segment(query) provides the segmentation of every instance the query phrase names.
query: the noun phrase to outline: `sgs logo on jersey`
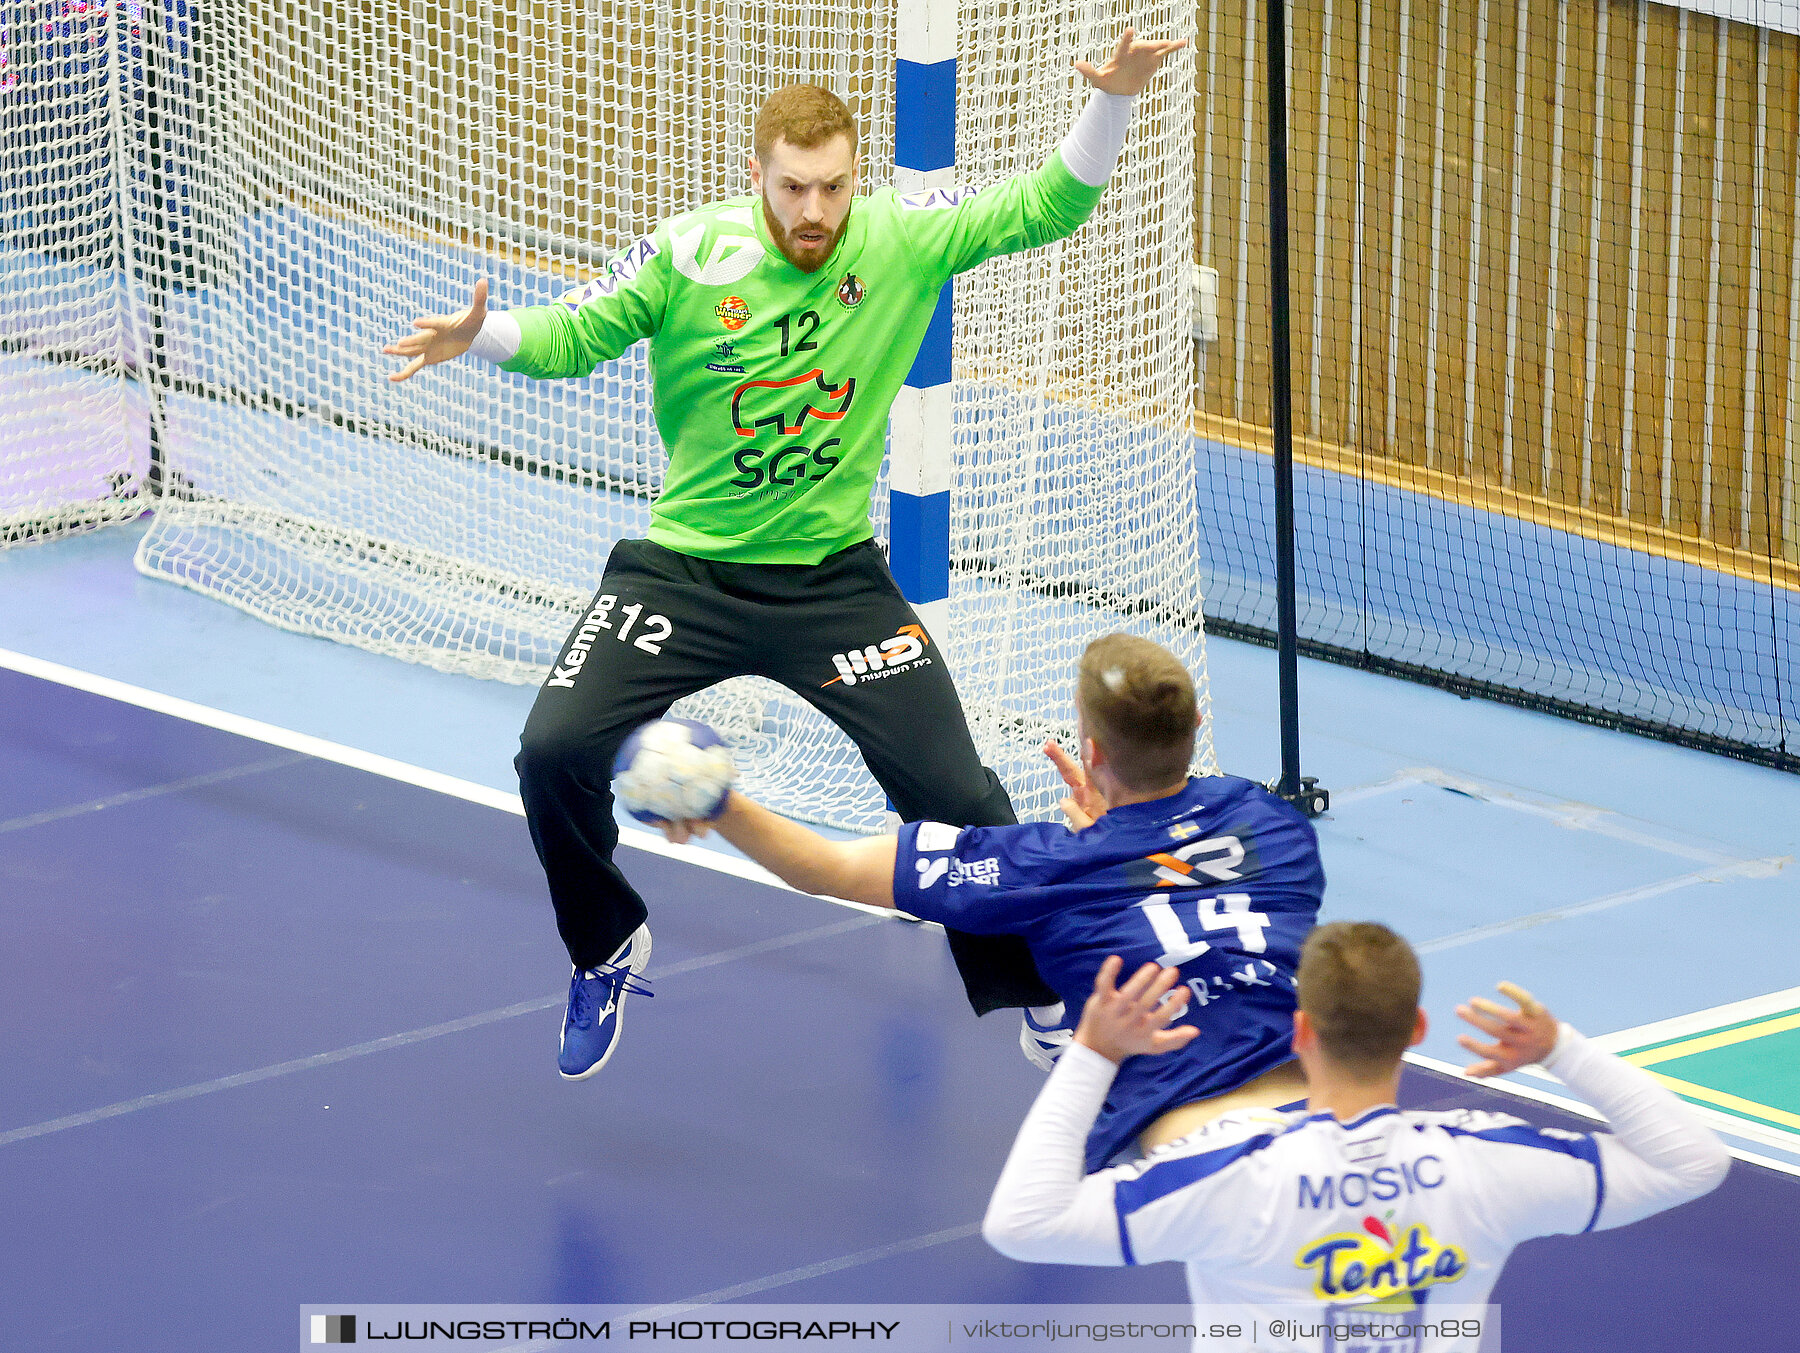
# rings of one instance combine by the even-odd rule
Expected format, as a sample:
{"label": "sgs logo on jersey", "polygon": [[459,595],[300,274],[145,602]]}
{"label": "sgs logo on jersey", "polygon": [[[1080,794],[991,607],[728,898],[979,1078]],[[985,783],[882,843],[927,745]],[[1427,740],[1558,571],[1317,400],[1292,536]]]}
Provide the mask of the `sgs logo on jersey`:
{"label": "sgs logo on jersey", "polygon": [[[736,387],[730,403],[734,435],[747,438],[763,433],[779,437],[795,437],[805,432],[809,423],[832,423],[843,419],[852,407],[857,383],[852,376],[835,385],[817,368],[788,379],[747,381]],[[841,437],[830,437],[810,445],[750,446],[734,452],[732,459],[737,475],[728,481],[744,497],[754,494],[777,497],[791,493],[798,484],[823,480],[840,462]]]}
{"label": "sgs logo on jersey", "polygon": [[733,464],[740,473],[727,482],[742,491],[738,496],[743,497],[759,491],[768,496],[779,496],[801,483],[821,480],[840,463],[840,457],[833,453],[841,444],[841,439],[833,437],[811,447],[800,445],[783,446],[770,451],[755,447],[742,448],[733,454]]}

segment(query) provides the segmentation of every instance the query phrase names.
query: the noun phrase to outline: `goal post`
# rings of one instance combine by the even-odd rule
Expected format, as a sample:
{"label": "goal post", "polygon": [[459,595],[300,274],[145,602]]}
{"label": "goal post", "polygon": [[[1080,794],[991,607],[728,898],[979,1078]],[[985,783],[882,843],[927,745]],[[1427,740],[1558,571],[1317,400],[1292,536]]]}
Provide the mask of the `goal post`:
{"label": "goal post", "polygon": [[[143,0],[139,12],[185,15],[194,58],[164,61],[155,120],[159,143],[199,146],[182,187],[185,234],[138,233],[137,248],[183,249],[183,282],[158,297],[162,369],[156,374],[158,447],[176,491],[158,501],[137,565],[284,627],[447,670],[521,683],[540,681],[620,538],[642,535],[664,471],[642,345],[580,381],[531,382],[473,361],[450,362],[396,386],[381,348],[415,315],[454,308],[486,277],[495,307],[550,304],[670,214],[748,189],[751,116],[766,95],[797,79],[825,83],[844,97],[863,128],[867,185],[988,184],[1043,163],[1087,97],[1072,60],[1103,57],[1123,30],[1193,40],[1194,10],[1169,0],[930,0],[515,0],[402,0],[374,8],[347,0]],[[1091,637],[1124,628],[1168,644],[1204,684],[1188,284],[1193,215],[1193,62],[1182,54],[1140,99],[1124,158],[1096,215],[1071,239],[960,276],[942,310],[948,339],[923,355],[895,409],[890,454],[872,509],[898,576],[945,648],[980,748],[1028,818],[1054,814],[1060,783],[1039,750],[1046,736],[1071,738],[1074,661]],[[883,800],[846,737],[793,692],[749,678],[713,688],[676,709],[718,725],[739,751],[746,785],[784,812],[853,830],[880,829]],[[115,355],[90,399],[129,405],[94,440],[141,448],[142,353],[157,269],[59,261],[7,239],[4,268],[104,292],[82,342]],[[47,289],[36,302],[0,306],[10,346],[0,354],[0,402],[70,375],[47,351],[69,305]],[[109,228],[130,235],[117,187],[152,151],[125,134],[122,105],[107,142],[120,157]],[[0,487],[26,458],[11,430],[0,430]],[[115,39],[128,8],[97,6]]]}

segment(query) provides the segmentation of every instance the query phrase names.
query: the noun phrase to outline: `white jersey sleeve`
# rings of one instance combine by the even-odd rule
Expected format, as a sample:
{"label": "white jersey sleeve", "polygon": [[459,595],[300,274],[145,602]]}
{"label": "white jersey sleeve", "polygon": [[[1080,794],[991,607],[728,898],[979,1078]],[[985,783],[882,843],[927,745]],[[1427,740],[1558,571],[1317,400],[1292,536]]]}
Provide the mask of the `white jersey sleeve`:
{"label": "white jersey sleeve", "polygon": [[1276,1215],[1288,1204],[1290,1170],[1283,1153],[1272,1149],[1305,1114],[1284,1114],[1272,1109],[1253,1109],[1227,1114],[1137,1162],[1102,1172],[1113,1177],[1112,1202],[1126,1263],[1137,1265],[1169,1260],[1202,1264],[1241,1259],[1273,1233]]}
{"label": "white jersey sleeve", "polygon": [[1584,1097],[1613,1127],[1613,1135],[1598,1137],[1601,1191],[1591,1229],[1610,1229],[1628,1224],[1708,1193],[1722,1182],[1730,1166],[1730,1155],[1718,1137],[1703,1124],[1693,1110],[1642,1069],[1598,1049],[1564,1023],[1555,1049],[1543,1066]]}
{"label": "white jersey sleeve", "polygon": [[1021,1127],[982,1222],[984,1239],[1000,1253],[1021,1261],[1115,1266],[1124,1263],[1109,1171],[1083,1177],[1083,1156],[1087,1132],[1098,1114],[1119,1067],[1109,1059],[1077,1042],[1065,1049]]}
{"label": "white jersey sleeve", "polygon": [[1441,1129],[1463,1143],[1461,1158],[1473,1175],[1469,1200],[1497,1240],[1510,1245],[1537,1236],[1616,1228],[1695,1198],[1717,1186],[1729,1165],[1729,1153],[1691,1110],[1644,1071],[1593,1047],[1583,1036],[1564,1023],[1553,1051],[1543,1065],[1602,1112],[1613,1132],[1589,1133],[1537,1127],[1503,1115],[1471,1114],[1440,1122]]}
{"label": "white jersey sleeve", "polygon": [[1436,1129],[1453,1140],[1461,1205],[1469,1222],[1481,1224],[1494,1244],[1508,1248],[1529,1237],[1556,1234],[1574,1234],[1593,1229],[1604,1194],[1604,1173],[1599,1140],[1595,1134],[1539,1127],[1505,1114],[1476,1111],[1430,1114]]}
{"label": "white jersey sleeve", "polygon": [[1251,1158],[1279,1137],[1299,1116],[1256,1110],[1228,1116],[1141,1161],[1082,1176],[1084,1141],[1119,1068],[1110,1060],[1080,1044],[1068,1046],[1019,1131],[982,1226],[985,1239],[999,1252],[1023,1261],[1102,1265],[1140,1264],[1172,1259],[1193,1260],[1236,1251],[1244,1234],[1261,1230],[1271,1203],[1271,1166]]}

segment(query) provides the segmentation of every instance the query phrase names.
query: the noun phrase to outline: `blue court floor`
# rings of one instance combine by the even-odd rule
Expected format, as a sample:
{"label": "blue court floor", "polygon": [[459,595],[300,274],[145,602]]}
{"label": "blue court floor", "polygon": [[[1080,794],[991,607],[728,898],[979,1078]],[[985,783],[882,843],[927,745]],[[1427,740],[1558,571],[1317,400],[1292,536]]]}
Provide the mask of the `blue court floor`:
{"label": "blue court floor", "polygon": [[[632,848],[621,858],[652,904],[654,999],[632,1001],[620,1054],[596,1081],[564,1085],[552,1065],[566,967],[522,821],[508,806],[511,746],[531,693],[427,672],[278,631],[130,570],[131,529],[1,553],[0,719],[0,1332],[0,1348],[231,1351],[289,1346],[301,1305],[366,1302],[1176,1302],[1185,1295],[1177,1269],[1089,1270],[1020,1266],[987,1250],[975,1228],[1013,1132],[1041,1078],[1018,1056],[1015,1022],[969,1016],[938,933],[755,883],[716,851]],[[1331,667],[1305,665],[1306,768],[1335,792],[1321,829],[1331,915],[1388,919],[1421,946],[1435,1031],[1405,1087],[1410,1104],[1483,1104],[1570,1126],[1582,1121],[1539,1099],[1554,1083],[1520,1077],[1515,1093],[1456,1080],[1451,1006],[1504,977],[1524,983],[1588,1033],[1606,1034],[1796,986],[1800,779]],[[1789,1233],[1800,1197],[1800,1155],[1775,1137],[1732,1139],[1741,1157],[1724,1187],[1698,1204],[1616,1233],[1527,1244],[1497,1290],[1512,1351],[1784,1348],[1785,1292],[1800,1275]],[[1216,737],[1227,770],[1262,777],[1274,772],[1272,655],[1217,641],[1210,646]],[[271,726],[233,732],[89,689],[104,677]],[[446,792],[341,762],[373,755],[463,782]],[[82,676],[27,675],[38,659]]]}

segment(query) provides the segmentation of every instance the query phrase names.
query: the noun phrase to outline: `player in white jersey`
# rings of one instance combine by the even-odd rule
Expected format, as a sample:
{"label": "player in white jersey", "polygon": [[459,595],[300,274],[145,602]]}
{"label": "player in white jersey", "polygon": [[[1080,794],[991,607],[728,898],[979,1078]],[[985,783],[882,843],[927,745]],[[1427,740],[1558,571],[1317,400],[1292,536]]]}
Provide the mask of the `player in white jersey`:
{"label": "player in white jersey", "polygon": [[[1116,990],[1117,958],[1102,968],[1075,1035],[1021,1129],[988,1208],[983,1235],[1004,1255],[1027,1261],[1097,1265],[1184,1261],[1195,1305],[1258,1308],[1261,1330],[1304,1307],[1341,1331],[1360,1318],[1410,1326],[1407,1339],[1363,1345],[1412,1353],[1473,1353],[1477,1338],[1429,1333],[1433,1307],[1484,1305],[1511,1249],[1526,1238],[1618,1227],[1702,1195],[1723,1181],[1730,1157],[1715,1135],[1647,1073],[1597,1049],[1517,986],[1500,985],[1517,1009],[1477,997],[1457,1013],[1495,1041],[1458,1040],[1481,1059],[1468,1072],[1485,1077],[1540,1063],[1609,1118],[1613,1134],[1558,1131],[1487,1111],[1403,1112],[1395,1107],[1403,1051],[1425,1036],[1417,959],[1405,941],[1378,923],[1338,922],[1316,928],[1302,947],[1293,1040],[1310,1088],[1306,1110],[1234,1112],[1134,1163],[1083,1175],[1082,1144],[1122,1061],[1181,1048],[1193,1035],[1173,1023],[1187,999],[1172,970],[1146,965]],[[1308,1328],[1300,1341],[1262,1338],[1257,1349],[1316,1353],[1354,1346]]]}

